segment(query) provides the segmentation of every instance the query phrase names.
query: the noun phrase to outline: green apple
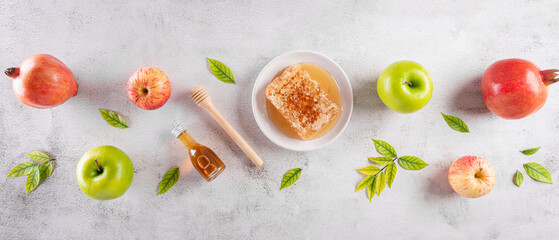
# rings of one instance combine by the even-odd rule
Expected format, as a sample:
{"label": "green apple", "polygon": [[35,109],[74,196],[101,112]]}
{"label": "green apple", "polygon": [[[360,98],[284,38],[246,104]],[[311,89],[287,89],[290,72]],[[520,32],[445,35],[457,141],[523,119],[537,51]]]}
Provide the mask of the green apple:
{"label": "green apple", "polygon": [[433,87],[432,81],[426,69],[416,62],[410,61],[398,61],[388,66],[381,74],[377,82],[377,91],[380,98],[386,106],[395,111],[402,113],[411,113],[419,110],[425,106],[429,101],[432,95]]}
{"label": "green apple", "polygon": [[94,199],[101,200],[108,200],[117,198],[124,194],[130,186],[132,182],[134,173],[132,161],[122,150],[112,146],[100,146],[87,151],[81,158],[76,169],[76,174],[79,186],[86,195]]}

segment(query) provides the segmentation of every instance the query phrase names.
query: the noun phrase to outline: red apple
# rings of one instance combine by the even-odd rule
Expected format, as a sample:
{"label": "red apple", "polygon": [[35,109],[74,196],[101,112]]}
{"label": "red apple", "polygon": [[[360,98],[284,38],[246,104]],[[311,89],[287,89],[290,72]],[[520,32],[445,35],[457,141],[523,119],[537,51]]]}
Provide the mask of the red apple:
{"label": "red apple", "polygon": [[449,182],[454,191],[463,197],[476,198],[486,195],[492,190],[495,184],[495,179],[496,175],[494,170],[490,163],[481,157],[471,156],[464,156],[453,163],[450,167],[448,175]]}
{"label": "red apple", "polygon": [[171,88],[169,80],[163,71],[154,67],[144,67],[134,73],[129,79],[127,85],[127,95],[132,102],[139,107],[148,110],[154,110],[163,106],[169,99],[171,92]]}
{"label": "red apple", "polygon": [[528,61],[520,59],[507,59],[505,60],[497,61],[488,68],[483,75],[481,85],[481,93],[483,101],[490,111],[502,118],[509,119],[518,119],[523,118],[539,110],[544,104],[547,98],[548,92],[548,85],[559,81],[558,74],[559,70],[555,69],[541,71],[537,66]]}
{"label": "red apple", "polygon": [[38,54],[25,59],[18,67],[6,68],[5,74],[14,79],[13,84],[13,90],[17,98],[26,105],[33,107],[42,109],[51,108],[60,105],[70,98],[77,95],[78,86],[72,73],[66,65],[51,55],[43,54]]}

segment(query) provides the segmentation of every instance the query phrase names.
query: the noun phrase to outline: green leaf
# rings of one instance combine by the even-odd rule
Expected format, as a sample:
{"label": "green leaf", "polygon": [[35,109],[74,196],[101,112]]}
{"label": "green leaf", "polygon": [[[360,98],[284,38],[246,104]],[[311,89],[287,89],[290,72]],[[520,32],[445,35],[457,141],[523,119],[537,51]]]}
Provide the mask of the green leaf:
{"label": "green leaf", "polygon": [[51,161],[48,162],[43,164],[39,167],[40,177],[40,182],[44,181],[47,178],[52,174],[53,170],[53,162]]}
{"label": "green leaf", "polygon": [[368,157],[369,160],[381,165],[388,165],[392,163],[394,159],[389,157]]}
{"label": "green leaf", "polygon": [[376,174],[381,170],[377,167],[373,166],[370,166],[359,169],[355,169],[358,171],[363,174],[368,175],[374,175]]}
{"label": "green leaf", "polygon": [[40,174],[38,165],[35,165],[35,166],[31,171],[28,176],[26,182],[26,193],[27,195],[37,187],[40,181]]}
{"label": "green leaf", "polygon": [[38,164],[34,162],[23,162],[12,169],[7,176],[8,177],[17,177],[27,175],[34,170],[34,168],[38,166]]}
{"label": "green leaf", "polygon": [[120,129],[128,128],[128,126],[124,119],[119,115],[109,110],[107,110],[99,109],[100,112],[105,121],[112,126],[116,128],[122,128]]}
{"label": "green leaf", "polygon": [[377,189],[377,195],[381,195],[380,194],[384,189],[387,184],[387,176],[385,172],[381,172],[377,180],[380,182],[379,185]]}
{"label": "green leaf", "polygon": [[235,83],[234,75],[233,74],[229,67],[217,60],[213,59],[207,58],[210,69],[214,76],[219,80],[225,83]]}
{"label": "green leaf", "polygon": [[458,132],[469,133],[469,131],[468,127],[460,118],[453,116],[449,115],[445,115],[445,114],[441,112],[442,115],[444,119],[448,125],[450,127]]}
{"label": "green leaf", "polygon": [[375,194],[378,190],[378,183],[376,182],[380,181],[378,179],[378,174],[373,180],[370,185],[367,189],[368,192],[367,192],[369,199],[370,202],[371,200]]}
{"label": "green leaf", "polygon": [[356,192],[360,190],[365,189],[367,187],[369,187],[374,180],[375,179],[375,175],[370,175],[366,177],[356,186],[355,192]]}
{"label": "green leaf", "polygon": [[380,195],[380,193],[382,190],[380,189],[381,187],[383,175],[383,173],[381,173],[377,175],[374,181],[374,186],[375,192],[378,194],[376,195]]}
{"label": "green leaf", "polygon": [[46,162],[52,160],[46,154],[39,151],[36,151],[26,154],[26,156],[33,160],[37,162]]}
{"label": "green leaf", "polygon": [[551,175],[547,169],[541,165],[537,163],[533,162],[525,164],[524,163],[524,168],[526,172],[529,176],[535,180],[542,182],[553,184],[552,180]]}
{"label": "green leaf", "polygon": [[532,155],[536,153],[541,147],[540,145],[540,147],[527,149],[526,150],[522,150],[521,153],[525,155]]}
{"label": "green leaf", "polygon": [[390,189],[395,178],[397,171],[397,167],[395,163],[390,163],[392,164],[388,165],[385,171],[386,179],[387,179],[387,183]]}
{"label": "green leaf", "polygon": [[414,156],[403,156],[398,159],[399,164],[405,169],[410,170],[418,170],[422,169],[427,166],[429,165],[419,158]]}
{"label": "green leaf", "polygon": [[300,168],[293,168],[285,173],[282,178],[281,183],[280,190],[282,190],[282,189],[290,186],[296,182],[299,178],[301,174],[302,169]]}
{"label": "green leaf", "polygon": [[516,186],[520,187],[521,183],[522,185],[523,180],[523,176],[521,172],[517,170],[514,176],[513,181]]}
{"label": "green leaf", "polygon": [[389,144],[388,143],[381,140],[378,140],[372,139],[374,143],[376,150],[381,154],[387,157],[394,158],[398,157],[397,156],[397,154],[394,148]]}
{"label": "green leaf", "polygon": [[162,194],[168,191],[171,187],[175,185],[179,178],[179,172],[180,174],[179,168],[174,168],[172,169],[171,169],[164,175],[162,180],[159,185],[158,192],[157,196],[158,195]]}
{"label": "green leaf", "polygon": [[367,188],[367,195],[370,202],[371,202],[371,201],[375,194],[375,190],[373,184],[375,183],[371,183]]}

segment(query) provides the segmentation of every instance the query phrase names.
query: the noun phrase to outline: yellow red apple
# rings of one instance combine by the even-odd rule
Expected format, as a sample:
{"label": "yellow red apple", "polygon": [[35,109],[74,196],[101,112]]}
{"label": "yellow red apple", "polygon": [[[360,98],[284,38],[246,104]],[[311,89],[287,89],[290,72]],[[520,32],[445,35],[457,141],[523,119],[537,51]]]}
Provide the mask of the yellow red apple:
{"label": "yellow red apple", "polygon": [[139,107],[148,110],[154,110],[163,106],[169,98],[171,94],[171,88],[169,80],[163,71],[154,67],[144,67],[134,73],[129,79],[127,85],[127,95],[132,102]]}
{"label": "yellow red apple", "polygon": [[486,195],[494,188],[496,175],[494,169],[488,161],[480,157],[474,156],[464,156],[454,162],[450,167],[448,175],[449,182],[454,191],[463,197],[476,198]]}

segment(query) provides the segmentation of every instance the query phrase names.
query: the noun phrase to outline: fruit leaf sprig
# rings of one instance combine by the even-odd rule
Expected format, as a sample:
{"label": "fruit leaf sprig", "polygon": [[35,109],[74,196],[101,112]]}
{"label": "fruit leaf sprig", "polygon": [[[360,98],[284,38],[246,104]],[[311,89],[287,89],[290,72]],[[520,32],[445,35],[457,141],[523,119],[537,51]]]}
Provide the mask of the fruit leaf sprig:
{"label": "fruit leaf sprig", "polygon": [[[550,172],[544,167],[538,163],[534,162],[530,162],[523,165],[524,169],[528,176],[537,181],[546,183],[553,184],[553,181]],[[523,174],[517,170],[513,177],[513,183],[518,187],[520,187],[523,181]],[[536,153],[542,147],[532,148],[520,151],[523,154],[528,156]]]}
{"label": "fruit leaf sprig", "polygon": [[235,79],[233,74],[230,68],[218,60],[207,58],[208,64],[211,71],[216,78],[221,81],[225,83],[231,83],[235,84]]}
{"label": "fruit leaf sprig", "polygon": [[301,168],[294,168],[292,169],[291,169],[284,174],[281,181],[280,191],[283,189],[292,185],[298,180],[301,174],[302,170]]}
{"label": "fruit leaf sprig", "polygon": [[51,175],[54,167],[53,160],[44,153],[37,151],[29,153],[25,155],[34,161],[23,162],[19,164],[12,169],[6,177],[12,177],[27,176],[26,185],[26,193],[27,195],[37,187],[39,183],[43,181]]}
{"label": "fruit leaf sprig", "polygon": [[171,187],[175,185],[179,178],[180,174],[179,168],[175,166],[175,168],[169,170],[163,177],[159,185],[157,196],[158,195],[162,194],[168,191]]}
{"label": "fruit leaf sprig", "polygon": [[99,107],[98,111],[99,110],[104,120],[110,125],[116,128],[125,129],[123,128],[128,128],[128,126],[125,120],[118,114],[112,111],[108,110],[100,109]]}
{"label": "fruit leaf sprig", "polygon": [[366,176],[357,186],[355,191],[364,190],[366,187],[369,200],[370,202],[375,194],[379,195],[384,189],[387,184],[390,189],[397,172],[396,159],[401,167],[408,170],[419,170],[424,168],[429,165],[419,158],[414,156],[406,156],[398,157],[398,156],[394,148],[385,141],[372,139],[376,149],[383,157],[368,157],[369,160],[380,165],[385,165],[381,168],[374,166],[370,166],[359,169],[355,169]]}
{"label": "fruit leaf sprig", "polygon": [[441,114],[448,125],[451,128],[456,131],[464,133],[468,133],[470,132],[468,127],[465,122],[461,119],[455,116],[449,115],[447,115],[441,112]]}

